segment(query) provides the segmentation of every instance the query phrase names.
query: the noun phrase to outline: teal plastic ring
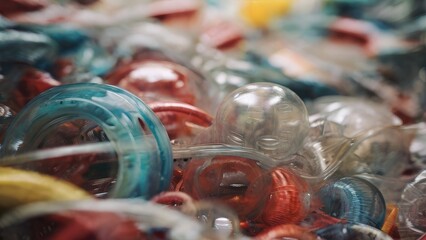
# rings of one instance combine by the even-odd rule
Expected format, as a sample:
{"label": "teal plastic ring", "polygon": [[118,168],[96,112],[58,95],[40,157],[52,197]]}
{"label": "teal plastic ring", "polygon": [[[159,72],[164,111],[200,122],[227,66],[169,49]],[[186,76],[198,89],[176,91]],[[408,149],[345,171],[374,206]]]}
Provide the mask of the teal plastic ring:
{"label": "teal plastic ring", "polygon": [[55,87],[43,93],[31,101],[16,117],[5,134],[0,156],[9,156],[34,150],[47,130],[73,120],[82,119],[93,121],[101,127],[114,147],[118,158],[118,166],[117,181],[112,190],[108,193],[109,197],[118,197],[122,198],[139,197],[147,199],[168,188],[171,177],[173,164],[170,140],[164,127],[149,107],[134,95],[120,88],[108,85],[88,83],[80,83]]}

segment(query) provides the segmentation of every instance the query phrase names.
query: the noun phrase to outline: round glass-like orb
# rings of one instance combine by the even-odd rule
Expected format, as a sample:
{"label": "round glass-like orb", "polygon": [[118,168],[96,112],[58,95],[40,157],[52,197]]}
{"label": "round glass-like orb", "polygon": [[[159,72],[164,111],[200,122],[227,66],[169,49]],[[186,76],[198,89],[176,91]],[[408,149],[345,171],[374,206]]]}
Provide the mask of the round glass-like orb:
{"label": "round glass-like orb", "polygon": [[422,233],[426,232],[426,197],[424,196],[416,199],[412,202],[407,212],[404,214],[406,218],[405,220],[411,229],[415,230]]}
{"label": "round glass-like orb", "polygon": [[260,221],[270,226],[275,226],[281,224],[298,223],[306,217],[310,208],[310,197],[309,188],[306,182],[300,177],[292,171],[283,167],[278,167],[271,170],[266,177],[269,181],[271,188],[266,201],[262,212],[259,218]]}
{"label": "round glass-like orb", "polygon": [[255,214],[258,210],[264,195],[267,191],[268,187],[262,176],[263,171],[254,161],[246,158],[221,156],[222,157],[216,157],[211,160],[192,160],[188,165],[183,177],[183,190],[188,193],[196,199],[215,200],[220,201],[233,209],[238,214],[241,219],[245,219]]}
{"label": "round glass-like orb", "polygon": [[386,206],[385,201],[380,191],[371,183],[363,179],[356,177],[346,177],[337,181],[330,183],[322,188],[319,193],[319,195],[323,205],[323,211],[328,214],[334,217],[344,219],[351,223],[359,223],[368,225],[380,229],[384,222],[386,211]]}
{"label": "round glass-like orb", "polygon": [[215,120],[215,127],[216,141],[226,144],[242,146],[256,149],[270,156],[275,159],[283,159],[288,156],[297,152],[301,147],[308,133],[309,128],[308,115],[306,108],[302,100],[292,91],[282,86],[270,83],[256,83],[247,85],[236,90],[225,98],[219,108]]}
{"label": "round glass-like orb", "polygon": [[401,125],[401,120],[390,111],[385,105],[362,99],[347,97],[325,97],[315,100],[314,107],[322,118],[335,123],[339,125],[339,132],[342,132],[345,137],[357,139],[352,150],[354,154],[350,154],[349,159],[345,160],[339,168],[340,172],[347,176],[359,173],[370,173],[387,176],[400,176],[405,169],[410,160],[409,141],[406,140],[406,134],[395,126]]}
{"label": "round glass-like orb", "polygon": [[411,161],[410,150],[410,142],[406,140],[407,134],[400,129],[391,127],[384,128],[365,132],[357,137],[357,141],[352,149],[351,157],[343,162],[339,170],[341,172],[346,176],[351,175],[354,173],[370,173],[383,176],[394,177],[400,177],[407,168]]}
{"label": "round glass-like orb", "polygon": [[314,102],[314,107],[318,112],[322,116],[328,120],[340,124],[343,128],[344,136],[351,137],[355,136],[361,132],[373,128],[399,125],[403,122],[396,116],[384,105],[371,101],[355,98],[338,96],[340,97],[326,97],[320,98]]}
{"label": "round glass-like orb", "polygon": [[[106,192],[109,197],[136,197],[149,198],[165,189],[169,186],[172,169],[172,158],[170,141],[164,128],[153,112],[139,98],[124,90],[113,86],[97,84],[82,83],[59,86],[49,90],[38,96],[19,113],[13,121],[4,136],[3,146],[0,151],[0,157],[26,153],[43,148],[50,148],[59,146],[51,139],[59,139],[55,132],[64,132],[81,138],[72,143],[78,145],[84,142],[98,142],[109,141],[112,149],[104,152],[115,152],[115,158],[118,169],[115,174],[113,187]],[[90,167],[96,173],[94,177],[88,174],[90,163],[83,161],[68,161],[64,164],[70,164],[64,173],[54,174],[65,179],[64,174],[74,170],[85,171],[79,174],[84,177],[92,177],[98,180],[102,180],[105,165],[94,165]],[[68,125],[79,120],[89,121],[100,128],[91,127],[89,133]],[[53,173],[65,163],[57,160],[55,165],[48,164],[44,168],[52,168]],[[68,156],[79,153],[64,152],[64,155]],[[35,162],[42,166],[45,161]],[[74,182],[71,177],[67,180]]]}
{"label": "round glass-like orb", "polygon": [[416,177],[414,181],[408,184],[405,188],[401,196],[402,200],[399,205],[400,209],[400,216],[407,226],[414,231],[421,233],[424,233],[426,230],[426,169]]}

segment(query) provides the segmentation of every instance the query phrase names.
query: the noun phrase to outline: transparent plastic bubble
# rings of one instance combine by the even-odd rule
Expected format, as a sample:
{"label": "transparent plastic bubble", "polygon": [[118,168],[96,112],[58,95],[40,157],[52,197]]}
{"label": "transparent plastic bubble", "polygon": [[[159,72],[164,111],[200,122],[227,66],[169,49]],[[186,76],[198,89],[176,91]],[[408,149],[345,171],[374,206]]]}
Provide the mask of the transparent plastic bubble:
{"label": "transparent plastic bubble", "polygon": [[418,198],[413,201],[411,206],[410,206],[408,211],[406,214],[406,220],[409,227],[422,233],[426,232],[426,198],[424,195],[422,198]]}
{"label": "transparent plastic bubble", "polygon": [[309,135],[310,139],[317,139],[326,136],[343,136],[343,134],[344,126],[330,120],[325,117],[320,117],[317,115],[313,115],[309,117],[310,121],[310,128]]}
{"label": "transparent plastic bubble", "polygon": [[409,145],[410,143],[410,132],[417,127],[409,126],[405,127],[397,126],[391,126],[374,128],[363,131],[352,137],[342,136],[339,125],[329,126],[328,121],[319,120],[321,121],[314,121],[310,134],[303,149],[297,153],[307,160],[302,164],[298,163],[301,167],[296,166],[297,170],[301,170],[303,176],[307,175],[307,177],[313,180],[320,177],[324,178],[328,177],[336,171],[346,176],[356,174],[367,173],[392,177],[399,177],[405,171],[410,159]]}
{"label": "transparent plastic bubble", "polygon": [[364,179],[368,181],[378,188],[383,195],[384,199],[385,199],[386,203],[396,203],[400,201],[402,192],[407,184],[407,180],[406,180],[399,178],[387,177],[373,174],[363,173],[362,174],[358,174],[354,176]]}
{"label": "transparent plastic bubble", "polygon": [[383,127],[397,125],[401,125],[402,121],[397,117],[385,106],[378,103],[357,98],[345,97],[324,97],[315,101],[314,107],[316,111],[330,121],[333,121],[344,126],[344,135],[347,137],[352,137],[365,130],[377,127]]}
{"label": "transparent plastic bubble", "polygon": [[352,150],[352,139],[339,136],[324,136],[316,139],[309,139],[302,150],[297,154],[297,158],[292,158],[298,161],[292,161],[291,166],[301,174],[306,179],[313,183],[319,183],[323,180],[331,176],[341,166],[344,161],[346,161]]}
{"label": "transparent plastic bubble", "polygon": [[301,99],[289,89],[275,84],[267,83],[255,83],[247,85],[236,90],[226,97],[219,107],[215,120],[215,127],[214,134],[217,135],[217,141],[226,144],[252,148],[264,153],[276,159],[282,159],[297,152],[301,148],[309,129],[308,114],[305,106]]}
{"label": "transparent plastic bubble", "polygon": [[361,173],[365,172],[384,176],[397,177],[401,175],[408,165],[410,160],[410,153],[409,148],[410,142],[403,130],[396,126],[387,126],[389,127],[378,128],[365,131],[362,132],[356,136],[356,144],[353,145],[351,159],[346,159],[340,169],[340,171],[348,175],[352,173]]}
{"label": "transparent plastic bubble", "polygon": [[410,145],[411,160],[418,166],[422,169],[426,169],[426,145],[425,147],[426,141],[426,124],[423,122],[418,124],[419,128],[419,130],[417,131],[415,136]]}
{"label": "transparent plastic bubble", "polygon": [[422,171],[412,183],[407,184],[402,194],[401,198],[402,200],[399,205],[401,214],[400,215],[401,220],[413,231],[422,233],[426,232],[426,170]]}

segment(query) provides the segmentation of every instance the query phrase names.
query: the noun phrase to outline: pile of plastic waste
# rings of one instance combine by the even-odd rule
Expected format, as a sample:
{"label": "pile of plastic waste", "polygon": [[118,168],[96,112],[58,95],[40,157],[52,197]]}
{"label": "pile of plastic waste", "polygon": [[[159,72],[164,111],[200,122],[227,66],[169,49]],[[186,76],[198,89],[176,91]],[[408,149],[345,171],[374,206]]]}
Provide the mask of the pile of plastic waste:
{"label": "pile of plastic waste", "polygon": [[420,0],[232,0],[2,0],[0,7],[0,239],[68,240],[205,239],[327,239],[426,239],[426,27],[426,1]]}

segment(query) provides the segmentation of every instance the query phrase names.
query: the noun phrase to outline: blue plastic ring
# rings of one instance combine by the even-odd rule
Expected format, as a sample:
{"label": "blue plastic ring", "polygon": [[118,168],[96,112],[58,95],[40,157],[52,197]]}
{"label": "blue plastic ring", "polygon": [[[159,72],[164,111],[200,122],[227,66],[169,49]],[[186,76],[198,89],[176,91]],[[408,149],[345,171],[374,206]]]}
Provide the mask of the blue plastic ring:
{"label": "blue plastic ring", "polygon": [[[7,156],[34,150],[36,145],[49,129],[69,121],[77,119],[83,119],[95,122],[102,128],[115,148],[119,161],[119,169],[117,175],[117,182],[108,196],[113,197],[141,197],[147,199],[168,188],[170,182],[173,162],[170,141],[164,127],[152,111],[138,98],[132,94],[120,88],[108,85],[88,83],[79,83],[55,87],[43,93],[31,101],[16,117],[5,134],[0,156]],[[137,149],[141,151],[131,151]]]}

